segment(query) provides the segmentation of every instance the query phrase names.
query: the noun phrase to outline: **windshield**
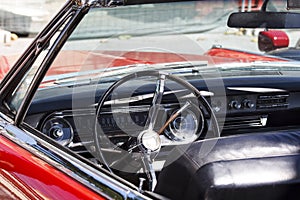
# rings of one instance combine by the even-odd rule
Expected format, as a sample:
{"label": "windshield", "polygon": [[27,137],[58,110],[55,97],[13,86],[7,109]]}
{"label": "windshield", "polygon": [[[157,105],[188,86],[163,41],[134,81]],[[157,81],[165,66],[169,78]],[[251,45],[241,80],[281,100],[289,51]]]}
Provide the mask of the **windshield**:
{"label": "windshield", "polygon": [[[202,77],[189,76],[195,71],[208,74],[215,74],[221,72],[221,76],[234,76],[271,75],[283,73],[298,72],[297,57],[292,51],[298,48],[298,29],[286,30],[270,30],[259,28],[254,29],[232,28],[227,27],[227,19],[232,12],[256,11],[261,9],[262,1],[255,1],[250,9],[244,1],[192,1],[186,2],[138,5],[121,7],[103,8],[96,7],[92,8],[79,24],[55,60],[43,81],[40,88],[87,83],[112,82],[127,74],[137,71],[148,70],[162,70],[172,73],[176,73],[191,79],[198,79]],[[286,1],[270,1],[266,10],[277,11],[286,10]],[[265,49],[271,46],[263,42],[273,39],[271,49]],[[268,38],[259,39],[263,32]],[[269,63],[290,63],[286,65],[279,64],[270,65]]]}
{"label": "windshield", "polygon": [[[247,69],[253,69],[257,65],[252,62],[294,62],[298,59],[284,55],[279,51],[290,46],[297,48],[297,39],[298,30],[275,30],[282,35],[281,41],[282,46],[274,47],[274,51],[262,52],[259,47],[258,36],[259,32],[271,32],[261,28],[255,29],[242,29],[230,28],[226,25],[228,17],[232,12],[244,11],[248,9],[248,5],[244,5],[235,1],[194,1],[186,2],[140,5],[110,8],[91,8],[89,12],[80,23],[68,40],[51,67],[44,81],[43,87],[70,83],[74,84],[75,79],[93,81],[93,77],[97,77],[97,82],[100,73],[103,82],[114,81],[121,76],[137,70],[153,69],[164,70],[175,73],[187,73],[199,67],[203,70],[212,69],[217,66],[219,71],[225,69],[227,76],[229,68],[236,67]],[[268,6],[269,10],[282,10],[285,4],[281,1],[272,1]],[[252,10],[259,10],[262,5],[258,3],[252,5]],[[270,68],[264,73],[269,74],[270,69],[277,71],[283,70],[276,67]],[[226,63],[249,63],[246,65],[226,65]],[[283,42],[288,39],[288,44]],[[262,74],[260,65],[260,75]]]}

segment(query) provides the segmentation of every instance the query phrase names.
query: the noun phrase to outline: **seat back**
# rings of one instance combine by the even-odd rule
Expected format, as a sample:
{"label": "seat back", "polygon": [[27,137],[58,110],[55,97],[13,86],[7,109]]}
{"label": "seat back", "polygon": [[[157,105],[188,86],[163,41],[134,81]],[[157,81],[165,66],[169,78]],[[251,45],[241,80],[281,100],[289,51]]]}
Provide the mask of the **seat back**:
{"label": "seat back", "polygon": [[276,132],[261,134],[255,134],[216,139],[208,141],[214,146],[207,152],[203,151],[203,146],[206,145],[206,141],[202,141],[196,142],[187,148],[183,146],[179,146],[171,153],[170,158],[181,153],[180,157],[174,161],[167,160],[165,165],[158,178],[158,183],[155,189],[156,192],[172,199],[266,199],[292,199],[300,196],[300,131],[288,132]]}

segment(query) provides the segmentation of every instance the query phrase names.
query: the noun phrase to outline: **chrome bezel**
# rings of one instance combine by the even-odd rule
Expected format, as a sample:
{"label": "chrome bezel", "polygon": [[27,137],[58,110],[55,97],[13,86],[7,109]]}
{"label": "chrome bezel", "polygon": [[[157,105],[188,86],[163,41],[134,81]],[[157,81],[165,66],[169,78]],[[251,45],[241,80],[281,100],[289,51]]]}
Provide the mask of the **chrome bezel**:
{"label": "chrome bezel", "polygon": [[173,127],[176,119],[183,117],[181,116],[176,117],[170,124],[169,123],[168,129],[165,129],[164,134],[167,138],[175,142],[176,144],[177,142],[184,143],[189,143],[194,141],[198,139],[203,132],[205,125],[205,119],[202,111],[194,105],[192,107],[193,109],[188,108],[188,109],[183,112],[187,112],[191,114],[194,121],[196,127],[193,133],[193,136],[185,139],[181,138]]}
{"label": "chrome bezel", "polygon": [[[60,144],[64,146],[66,146],[72,142],[74,137],[74,131],[72,126],[67,120],[62,117],[52,116],[48,116],[44,121],[40,129],[42,132],[59,143]],[[59,124],[63,124],[67,125],[70,130],[70,136],[67,138],[63,139],[64,134],[61,136],[56,138],[52,137],[52,136],[50,132],[50,128],[46,133],[44,130],[48,124],[46,123],[52,123],[50,122],[54,120],[60,121]],[[54,126],[51,127],[54,128]],[[56,123],[55,125],[57,125]]]}

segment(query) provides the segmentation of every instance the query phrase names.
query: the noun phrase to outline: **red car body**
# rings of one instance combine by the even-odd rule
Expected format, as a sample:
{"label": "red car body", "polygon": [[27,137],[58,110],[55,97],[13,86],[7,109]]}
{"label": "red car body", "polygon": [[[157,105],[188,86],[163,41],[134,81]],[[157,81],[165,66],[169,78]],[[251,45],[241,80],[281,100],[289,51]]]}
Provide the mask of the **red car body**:
{"label": "red car body", "polygon": [[1,179],[0,188],[0,198],[3,199],[102,199],[99,195],[89,189],[47,163],[39,158],[30,153],[6,138],[0,135],[0,181]]}

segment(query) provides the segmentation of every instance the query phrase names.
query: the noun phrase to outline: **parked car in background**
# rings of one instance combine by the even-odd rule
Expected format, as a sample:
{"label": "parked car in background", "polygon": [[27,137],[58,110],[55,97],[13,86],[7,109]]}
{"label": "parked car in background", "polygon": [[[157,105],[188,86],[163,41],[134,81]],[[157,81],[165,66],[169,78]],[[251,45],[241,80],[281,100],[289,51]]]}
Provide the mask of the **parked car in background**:
{"label": "parked car in background", "polygon": [[293,60],[300,60],[299,53],[299,39],[297,42],[294,46],[290,47],[289,46],[289,38],[287,34],[283,31],[274,30],[270,31],[264,31],[260,33],[258,37],[259,37],[258,43],[259,47],[260,50],[266,52],[266,54],[276,56]]}
{"label": "parked car in background", "polygon": [[62,2],[59,0],[47,1],[49,0],[42,0],[38,1],[32,0],[17,0],[13,1],[2,1],[0,7],[0,29],[6,30],[16,34],[23,37],[25,36],[37,34],[47,23],[49,21],[56,10],[58,10]]}
{"label": "parked car in background", "polygon": [[[300,62],[281,57],[249,53],[250,42],[223,34],[226,28],[252,28],[279,29],[300,28],[300,14],[289,10],[282,12],[270,11],[268,5],[276,6],[276,1],[264,1],[266,9],[258,12],[234,12],[231,8],[235,1],[218,1],[136,0],[114,1],[90,0],[86,1],[68,0],[50,22],[36,37],[8,72],[0,84],[0,198],[5,199],[259,199],[295,199],[299,196],[300,174],[300,124],[298,118],[300,111]],[[195,40],[194,33],[198,31],[211,30],[209,40],[199,37]],[[283,1],[288,8],[300,9],[293,0]],[[6,57],[0,57],[1,66],[7,66]],[[222,46],[209,49],[216,42]],[[232,46],[239,46],[239,50],[232,50]]]}

